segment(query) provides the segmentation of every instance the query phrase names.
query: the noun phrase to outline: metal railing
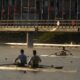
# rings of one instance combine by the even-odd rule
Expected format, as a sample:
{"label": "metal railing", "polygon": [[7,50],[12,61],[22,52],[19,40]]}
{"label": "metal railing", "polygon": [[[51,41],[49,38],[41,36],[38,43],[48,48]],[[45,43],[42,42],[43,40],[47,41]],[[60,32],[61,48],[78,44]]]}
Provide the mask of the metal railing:
{"label": "metal railing", "polygon": [[[80,29],[80,20],[29,20],[25,21],[27,20],[1,20],[0,23],[0,32],[1,30],[4,31],[35,31],[37,27],[39,31],[52,31],[52,29],[55,30],[54,28],[58,27],[57,28],[57,31],[63,31],[67,29],[68,32],[69,30],[69,29],[73,31],[74,30],[78,31],[77,30],[79,27]],[[58,24],[57,25],[57,21],[60,23]]]}
{"label": "metal railing", "polygon": [[60,26],[80,26],[80,20],[0,20],[0,26],[56,26],[57,25],[57,21],[61,22],[60,23]]}

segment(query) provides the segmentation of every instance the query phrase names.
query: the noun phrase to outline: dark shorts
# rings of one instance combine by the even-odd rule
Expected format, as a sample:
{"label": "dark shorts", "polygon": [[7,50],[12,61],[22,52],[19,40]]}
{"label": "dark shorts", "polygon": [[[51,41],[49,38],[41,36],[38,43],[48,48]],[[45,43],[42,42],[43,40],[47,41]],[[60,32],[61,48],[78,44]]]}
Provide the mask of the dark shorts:
{"label": "dark shorts", "polygon": [[21,63],[17,63],[16,65],[20,67],[25,67],[25,64]]}
{"label": "dark shorts", "polygon": [[30,66],[33,68],[39,68],[39,65],[38,64],[34,64]]}

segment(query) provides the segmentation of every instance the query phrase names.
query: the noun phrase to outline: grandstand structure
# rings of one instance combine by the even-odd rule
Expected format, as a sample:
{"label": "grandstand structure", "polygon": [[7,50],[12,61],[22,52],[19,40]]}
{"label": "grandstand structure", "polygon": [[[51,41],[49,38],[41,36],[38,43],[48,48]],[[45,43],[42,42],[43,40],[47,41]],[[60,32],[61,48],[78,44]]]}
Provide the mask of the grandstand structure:
{"label": "grandstand structure", "polygon": [[0,0],[0,31],[23,31],[28,32],[29,36],[30,34],[30,32],[38,31],[42,32],[46,31],[53,32],[57,31],[56,32],[60,31],[65,32],[79,32],[80,30],[80,7],[79,3],[80,5],[80,0]]}
{"label": "grandstand structure", "polygon": [[80,19],[80,7],[79,3],[80,5],[80,0],[0,0],[0,16],[1,14],[0,19],[3,20],[54,20],[58,19],[63,20],[76,20]]}
{"label": "grandstand structure", "polygon": [[[37,28],[40,28],[37,30],[42,31],[68,31],[77,32],[80,24],[79,18],[80,20],[80,0],[0,0],[0,31],[12,30],[14,31],[19,30],[26,31],[24,30],[28,31],[32,31],[30,30],[34,31],[36,27]],[[61,24],[57,25],[57,23],[58,22]],[[57,27],[57,29],[54,28]]]}

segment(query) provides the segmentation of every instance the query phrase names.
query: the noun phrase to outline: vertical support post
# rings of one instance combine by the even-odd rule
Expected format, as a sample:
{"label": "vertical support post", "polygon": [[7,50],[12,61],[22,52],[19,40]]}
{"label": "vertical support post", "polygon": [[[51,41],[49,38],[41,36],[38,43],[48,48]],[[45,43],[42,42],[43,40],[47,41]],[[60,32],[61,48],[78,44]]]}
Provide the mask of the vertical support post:
{"label": "vertical support post", "polygon": [[28,1],[28,17],[27,15],[28,18],[27,19],[29,20],[29,8],[30,8],[29,4],[29,0]]}
{"label": "vertical support post", "polygon": [[73,1],[70,0],[70,4],[69,15],[69,19],[71,19],[71,2]]}
{"label": "vertical support post", "polygon": [[78,19],[78,0],[77,1],[77,21]]}
{"label": "vertical support post", "polygon": [[56,6],[56,2],[58,1],[55,0],[54,3],[55,15],[54,13],[55,17],[54,19],[56,20],[56,8],[57,10]]}
{"label": "vertical support post", "polygon": [[17,9],[16,10],[17,6],[17,0],[14,0],[14,22],[16,18],[16,15],[17,11],[16,13]]}
{"label": "vertical support post", "polygon": [[55,3],[55,21],[56,19],[57,17],[58,19],[59,9],[59,0],[56,0]]}
{"label": "vertical support post", "polygon": [[33,46],[33,32],[27,32],[27,44],[28,48],[32,48]]}
{"label": "vertical support post", "polygon": [[23,5],[22,0],[21,1],[21,21],[22,19],[22,7]]}
{"label": "vertical support post", "polygon": [[16,8],[16,0],[14,0],[14,4],[13,11],[13,17],[14,23],[15,25],[15,20]]}
{"label": "vertical support post", "polygon": [[62,19],[64,19],[64,0],[62,0]]}
{"label": "vertical support post", "polygon": [[41,21],[43,19],[43,0],[41,0],[42,3],[40,3],[41,7],[40,5],[41,12],[41,16],[40,14]]}
{"label": "vertical support post", "polygon": [[50,5],[50,0],[48,0],[48,19],[49,21],[50,11],[49,13]]}
{"label": "vertical support post", "polygon": [[36,20],[37,15],[36,12],[36,0],[35,1],[35,8],[34,17],[35,15],[34,19]]}

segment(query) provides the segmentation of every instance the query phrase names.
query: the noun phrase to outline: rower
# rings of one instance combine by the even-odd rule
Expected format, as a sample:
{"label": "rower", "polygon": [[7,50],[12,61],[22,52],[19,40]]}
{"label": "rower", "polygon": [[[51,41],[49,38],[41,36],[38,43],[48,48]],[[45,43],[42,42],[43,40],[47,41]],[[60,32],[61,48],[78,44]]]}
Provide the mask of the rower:
{"label": "rower", "polygon": [[28,64],[33,68],[38,68],[39,66],[39,64],[41,61],[40,57],[36,54],[36,50],[33,50],[33,55],[30,60]]}
{"label": "rower", "polygon": [[73,55],[72,54],[69,50],[66,50],[64,46],[63,48],[62,46],[62,50],[60,54],[62,56],[67,56],[68,55],[67,53],[68,51],[69,55]]}
{"label": "rower", "polygon": [[[15,64],[18,66],[24,67],[25,65],[26,63],[27,65],[27,56],[24,54],[24,50],[22,48],[20,51],[21,54],[15,59]],[[19,60],[21,62],[16,62]]]}
{"label": "rower", "polygon": [[59,55],[56,53],[54,54],[58,56],[67,56],[68,54],[67,53],[68,51],[69,55],[72,55],[72,53],[68,50],[65,49],[65,47],[62,47],[62,50],[61,50]]}

